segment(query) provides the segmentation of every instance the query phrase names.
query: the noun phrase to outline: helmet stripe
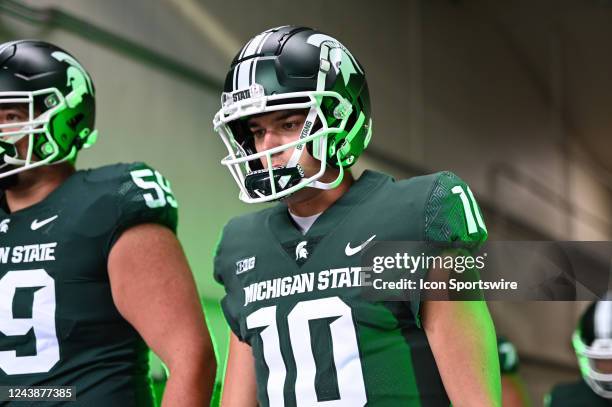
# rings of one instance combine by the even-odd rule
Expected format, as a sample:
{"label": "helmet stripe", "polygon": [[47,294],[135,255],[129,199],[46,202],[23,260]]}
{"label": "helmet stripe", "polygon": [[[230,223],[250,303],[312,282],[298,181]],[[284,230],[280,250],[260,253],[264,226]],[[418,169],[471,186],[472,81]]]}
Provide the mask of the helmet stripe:
{"label": "helmet stripe", "polygon": [[261,33],[256,36],[245,48],[242,58],[250,57],[251,56],[255,54],[261,43],[267,35],[266,33]]}
{"label": "helmet stripe", "polygon": [[240,53],[239,58],[240,59],[242,59],[243,58],[246,51],[249,47],[251,44],[257,37],[253,37],[243,48]]}
{"label": "helmet stripe", "polygon": [[[251,67],[251,72],[250,76],[251,80],[249,86],[255,83],[256,83],[256,70],[257,64],[260,58],[258,57],[253,61],[253,65]],[[267,41],[270,35],[271,35],[277,30],[269,30],[261,42],[256,52],[256,54],[260,54],[262,49],[264,45]]]}
{"label": "helmet stripe", "polygon": [[[240,64],[237,64],[235,68],[234,67],[233,78],[233,88],[235,91],[238,87],[238,83],[237,80],[238,72],[240,68]],[[242,49],[239,55],[238,60],[241,60],[246,50],[254,39],[253,37]]]}
{"label": "helmet stripe", "polygon": [[238,65],[237,87],[233,90],[244,89],[249,87],[249,75],[251,67],[253,63],[253,59],[248,59]]}
{"label": "helmet stripe", "polygon": [[18,44],[26,41],[28,40],[16,40],[18,41],[14,41],[3,43],[5,44],[0,44],[0,54],[2,53],[8,48],[16,44]]}
{"label": "helmet stripe", "polygon": [[606,338],[612,338],[612,301],[599,301],[597,304],[595,309],[594,322],[595,337],[599,339]]}
{"label": "helmet stripe", "polygon": [[256,51],[256,52],[258,55],[261,51],[264,45],[268,38],[274,31],[268,31],[267,33],[259,45],[259,46]]}
{"label": "helmet stripe", "polygon": [[[249,60],[239,63],[236,67],[234,73],[234,90],[243,89],[248,88],[251,84],[255,82],[255,65],[257,61],[257,57],[255,60]],[[257,35],[245,46],[240,54],[239,59],[243,59],[260,53],[268,38],[275,31],[271,30]]]}
{"label": "helmet stripe", "polygon": [[249,86],[255,83],[256,73],[256,67],[257,63],[260,58],[259,57],[255,57],[257,58],[254,58],[253,62],[250,67],[250,71],[249,75],[250,79],[250,83]]}

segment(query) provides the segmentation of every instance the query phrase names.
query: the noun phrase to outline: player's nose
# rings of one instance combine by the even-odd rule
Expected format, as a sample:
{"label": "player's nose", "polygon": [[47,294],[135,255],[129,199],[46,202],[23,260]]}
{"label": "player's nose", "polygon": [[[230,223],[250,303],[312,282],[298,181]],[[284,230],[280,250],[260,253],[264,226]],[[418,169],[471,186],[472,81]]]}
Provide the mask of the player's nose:
{"label": "player's nose", "polygon": [[263,135],[262,144],[262,150],[268,150],[279,146],[281,143],[280,137],[277,136],[273,131],[267,130],[265,134]]}

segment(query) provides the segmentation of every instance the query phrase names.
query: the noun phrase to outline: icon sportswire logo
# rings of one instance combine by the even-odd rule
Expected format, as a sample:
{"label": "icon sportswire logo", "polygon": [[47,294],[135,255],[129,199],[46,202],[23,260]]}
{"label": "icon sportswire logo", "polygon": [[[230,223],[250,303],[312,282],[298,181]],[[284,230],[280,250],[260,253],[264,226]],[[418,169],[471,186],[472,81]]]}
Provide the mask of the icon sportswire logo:
{"label": "icon sportswire logo", "polygon": [[350,242],[346,244],[345,253],[348,256],[352,256],[364,249],[376,236],[377,235],[372,235],[371,237],[364,242],[358,246],[354,247],[355,248],[350,247]]}
{"label": "icon sportswire logo", "polygon": [[55,215],[51,217],[40,221],[36,218],[31,224],[31,230],[35,231],[54,221],[54,220],[58,218],[58,215]]}

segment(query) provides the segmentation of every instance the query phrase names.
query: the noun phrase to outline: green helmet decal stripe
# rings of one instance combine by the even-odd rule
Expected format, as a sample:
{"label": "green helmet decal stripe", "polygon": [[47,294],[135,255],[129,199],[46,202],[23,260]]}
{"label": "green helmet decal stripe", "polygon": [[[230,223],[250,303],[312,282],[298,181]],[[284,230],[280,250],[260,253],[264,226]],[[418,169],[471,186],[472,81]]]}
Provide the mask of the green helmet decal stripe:
{"label": "green helmet decal stripe", "polygon": [[576,352],[580,370],[582,375],[587,378],[590,370],[589,362],[588,358],[584,356],[585,346],[581,339],[580,329],[577,329],[574,333],[572,339],[572,343]]}
{"label": "green helmet decal stripe", "polygon": [[345,138],[345,144],[341,147],[340,152],[343,158],[350,152],[351,148],[351,143],[357,134],[361,131],[363,124],[365,121],[365,115],[361,111],[355,124]]}
{"label": "green helmet decal stripe", "polygon": [[70,66],[67,70],[67,86],[70,86],[73,90],[66,98],[67,103],[70,108],[74,108],[81,103],[83,95],[88,94],[94,95],[94,91],[91,79],[83,67],[71,56],[61,51],[56,51],[51,54],[51,56],[60,61],[68,63]]}

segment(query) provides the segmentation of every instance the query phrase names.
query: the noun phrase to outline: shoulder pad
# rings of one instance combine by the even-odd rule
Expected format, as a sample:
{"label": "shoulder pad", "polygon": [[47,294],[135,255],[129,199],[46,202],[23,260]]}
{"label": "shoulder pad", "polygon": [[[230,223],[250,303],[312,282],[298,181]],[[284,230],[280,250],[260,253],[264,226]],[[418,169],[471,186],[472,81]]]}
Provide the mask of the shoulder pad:
{"label": "shoulder pad", "polygon": [[167,227],[176,233],[178,218],[178,203],[172,192],[169,181],[158,171],[143,163],[132,163],[105,167],[95,170],[88,178],[93,181],[101,181],[108,182],[113,199],[119,214],[111,242],[111,247],[123,232],[129,228],[144,223],[156,223]]}
{"label": "shoulder pad", "polygon": [[487,230],[480,209],[472,192],[467,184],[453,173],[446,171],[435,174],[435,179],[428,197],[425,209],[425,228],[424,233],[426,240],[436,242],[444,242],[455,243],[471,249],[480,246],[487,239]]}

